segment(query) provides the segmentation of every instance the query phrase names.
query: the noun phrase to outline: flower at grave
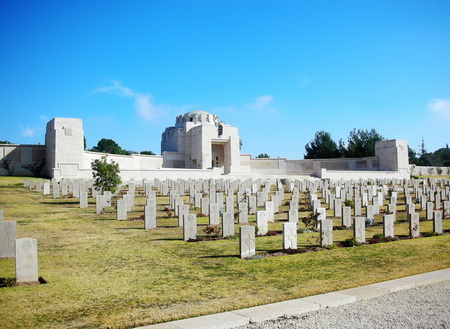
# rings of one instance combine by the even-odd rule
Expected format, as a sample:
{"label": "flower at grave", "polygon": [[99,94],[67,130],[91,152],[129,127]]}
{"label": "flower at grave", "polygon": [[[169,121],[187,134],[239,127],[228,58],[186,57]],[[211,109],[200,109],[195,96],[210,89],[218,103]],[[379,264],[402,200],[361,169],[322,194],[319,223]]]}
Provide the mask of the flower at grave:
{"label": "flower at grave", "polygon": [[211,235],[219,235],[221,231],[221,227],[220,226],[216,226],[208,225],[203,230],[206,234]]}

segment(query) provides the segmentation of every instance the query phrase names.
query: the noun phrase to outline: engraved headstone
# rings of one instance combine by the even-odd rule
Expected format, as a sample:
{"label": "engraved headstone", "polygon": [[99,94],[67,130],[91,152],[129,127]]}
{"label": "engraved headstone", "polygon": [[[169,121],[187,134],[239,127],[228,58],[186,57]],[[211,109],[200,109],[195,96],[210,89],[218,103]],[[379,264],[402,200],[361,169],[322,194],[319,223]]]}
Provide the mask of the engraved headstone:
{"label": "engraved headstone", "polygon": [[388,238],[389,237],[393,238],[394,236],[394,221],[395,219],[393,215],[384,215],[383,218],[383,232],[384,238]]}
{"label": "engraved headstone", "polygon": [[117,200],[117,207],[116,211],[117,215],[117,220],[127,220],[127,210],[126,201],[124,200]]}
{"label": "engraved headstone", "polygon": [[267,211],[257,211],[256,216],[256,222],[258,229],[257,234],[260,235],[266,235],[268,232],[268,221],[269,213],[268,215]]}
{"label": "engraved headstone", "polygon": [[351,225],[351,207],[347,206],[343,206],[345,207],[342,207],[342,226],[346,227],[350,227]]}
{"label": "engraved headstone", "polygon": [[255,245],[255,227],[253,226],[242,226],[239,228],[240,238],[240,258],[247,258],[252,256],[256,254]]}
{"label": "engraved headstone", "polygon": [[409,214],[409,233],[410,237],[414,238],[415,237],[419,237],[420,232],[419,227],[419,213],[411,213],[413,214]]}
{"label": "engraved headstone", "polygon": [[366,218],[364,217],[354,217],[353,224],[353,234],[357,242],[358,241],[360,243],[365,243],[365,224]]}
{"label": "engraved headstone", "polygon": [[283,223],[283,249],[297,249],[297,223],[293,222],[289,222],[287,223]]}
{"label": "engraved headstone", "polygon": [[156,206],[152,204],[147,204],[144,208],[144,229],[147,230],[156,228]]}
{"label": "engraved headstone", "polygon": [[37,246],[37,240],[33,238],[23,238],[21,239],[16,239],[15,244],[15,260],[16,282],[38,282],[38,269]]}
{"label": "engraved headstone", "polygon": [[222,233],[223,237],[232,236],[235,234],[234,227],[234,214],[229,212],[224,212],[222,215]]}
{"label": "engraved headstone", "polygon": [[16,229],[16,221],[0,221],[0,258],[15,257],[15,249]]}
{"label": "engraved headstone", "polygon": [[80,192],[79,205],[80,208],[87,208],[88,206],[88,197],[87,192]]}
{"label": "engraved headstone", "polygon": [[240,202],[238,203],[239,219],[239,223],[248,223],[248,203],[244,202]]}
{"label": "engraved headstone", "polygon": [[435,233],[442,234],[443,230],[442,223],[442,212],[440,211],[434,211],[433,214],[433,230]]}
{"label": "engraved headstone", "polygon": [[298,208],[296,207],[291,207],[288,212],[288,221],[294,223],[298,223],[299,218],[298,217]]}
{"label": "engraved headstone", "polygon": [[[183,205],[179,205],[178,216],[178,226],[181,227],[183,226],[184,222],[184,216],[187,216],[189,213],[189,205],[187,205],[181,204]],[[155,219],[156,217],[156,212],[155,214]]]}
{"label": "engraved headstone", "polygon": [[189,214],[186,216],[184,216],[183,235],[183,240],[186,241],[193,239],[193,240],[197,239],[197,219],[195,214]]}
{"label": "engraved headstone", "polygon": [[211,203],[209,206],[209,225],[218,225],[220,224],[219,211],[219,207],[217,203]]}
{"label": "engraved headstone", "polygon": [[320,236],[320,246],[325,247],[323,246],[328,246],[333,244],[333,221],[329,219],[324,219],[326,220],[322,220],[319,222]]}

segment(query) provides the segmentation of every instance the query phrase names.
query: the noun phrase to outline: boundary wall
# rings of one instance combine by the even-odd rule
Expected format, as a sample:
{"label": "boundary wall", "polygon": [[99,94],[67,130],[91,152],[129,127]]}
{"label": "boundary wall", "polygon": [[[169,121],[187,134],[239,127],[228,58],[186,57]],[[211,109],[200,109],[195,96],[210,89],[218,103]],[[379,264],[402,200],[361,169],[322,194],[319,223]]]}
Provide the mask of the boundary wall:
{"label": "boundary wall", "polygon": [[247,178],[270,176],[308,176],[333,179],[348,178],[409,178],[410,173],[423,174],[425,170],[429,175],[430,169],[417,167],[411,168],[408,163],[408,149],[406,141],[397,139],[377,142],[375,146],[375,156],[363,158],[348,158],[289,160],[285,158],[253,158],[248,154],[236,154],[233,159],[235,165],[229,167],[230,172],[223,167],[215,167],[199,169],[192,169],[186,168],[185,154],[173,151],[164,152],[162,156],[133,154],[134,155],[117,155],[84,151],[84,134],[81,119],[73,118],[55,118],[47,123],[45,145],[32,145],[0,144],[0,175],[41,176],[58,179],[65,178],[92,178],[91,162],[105,155],[119,164],[122,180],[149,178],[171,179],[182,178],[216,178],[225,176]]}

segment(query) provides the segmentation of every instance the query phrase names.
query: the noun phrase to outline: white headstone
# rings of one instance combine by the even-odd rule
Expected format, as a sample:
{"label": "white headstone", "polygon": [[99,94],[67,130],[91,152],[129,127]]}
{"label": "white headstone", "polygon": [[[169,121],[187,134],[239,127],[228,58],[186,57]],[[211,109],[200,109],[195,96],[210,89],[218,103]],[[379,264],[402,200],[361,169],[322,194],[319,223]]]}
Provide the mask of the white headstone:
{"label": "white headstone", "polygon": [[283,223],[283,249],[297,249],[297,223],[293,222],[289,222],[287,223]]}
{"label": "white headstone", "polygon": [[353,221],[353,234],[357,242],[358,241],[360,243],[365,243],[365,222],[366,218],[364,217],[355,217]]}
{"label": "white headstone", "polygon": [[15,257],[15,249],[16,229],[16,221],[0,221],[0,258]]}
{"label": "white headstone", "polygon": [[247,258],[252,256],[255,255],[256,250],[255,249],[255,227],[253,226],[242,226],[239,228],[240,238],[240,258]]}
{"label": "white headstone", "polygon": [[88,206],[88,197],[87,192],[80,192],[79,205],[80,208],[87,208]]}
{"label": "white headstone", "polygon": [[184,216],[183,235],[183,240],[186,241],[193,239],[193,240],[197,239],[197,219],[195,214],[189,214],[186,216]]}
{"label": "white headstone", "polygon": [[222,215],[222,236],[224,237],[231,236],[235,234],[234,225],[234,214],[229,212],[224,212]]}
{"label": "white headstone", "polygon": [[322,220],[319,222],[320,234],[320,246],[324,247],[325,246],[332,245],[333,243],[333,221],[329,219],[324,219],[326,220]]}
{"label": "white headstone", "polygon": [[117,210],[116,208],[117,214],[117,220],[127,220],[127,210],[126,201],[124,200],[117,200]]}
{"label": "white headstone", "polygon": [[434,211],[433,214],[433,230],[435,233],[442,234],[443,230],[442,223],[442,212],[440,211]]}
{"label": "white headstone", "polygon": [[351,225],[351,207],[347,206],[343,206],[345,207],[342,207],[342,226],[346,227],[350,227]]}
{"label": "white headstone", "polygon": [[37,246],[37,240],[33,238],[23,238],[21,239],[16,239],[15,248],[15,258],[16,281],[19,282],[38,282],[38,269]]}
{"label": "white headstone", "polygon": [[217,203],[211,203],[209,206],[209,225],[218,225],[220,224],[219,211],[219,207]]}
{"label": "white headstone", "polygon": [[239,211],[239,223],[248,223],[248,203],[244,202],[240,202],[238,203]]}
{"label": "white headstone", "polygon": [[411,238],[419,237],[420,232],[419,225],[419,213],[411,213],[413,214],[409,214],[409,233]]}
{"label": "white headstone", "polygon": [[394,215],[384,215],[383,218],[383,234],[385,238],[391,237],[392,239],[394,236],[394,219],[395,221]]}
{"label": "white headstone", "polygon": [[147,230],[156,228],[156,206],[150,203],[151,204],[147,204],[144,208],[144,229]]}
{"label": "white headstone", "polygon": [[268,211],[257,211],[256,216],[256,222],[258,229],[257,235],[266,235],[268,232],[268,220],[269,214],[266,212]]}

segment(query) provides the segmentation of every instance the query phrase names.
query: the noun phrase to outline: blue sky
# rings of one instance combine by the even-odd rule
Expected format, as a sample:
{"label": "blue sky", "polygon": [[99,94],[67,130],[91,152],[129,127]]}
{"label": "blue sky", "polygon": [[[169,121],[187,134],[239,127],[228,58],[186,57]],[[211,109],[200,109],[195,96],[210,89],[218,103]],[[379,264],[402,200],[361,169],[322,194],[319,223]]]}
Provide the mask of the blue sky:
{"label": "blue sky", "polygon": [[345,141],[352,129],[375,129],[386,138],[406,139],[412,148],[418,150],[423,136],[428,152],[438,149],[450,142],[450,0],[397,1],[234,1],[170,1],[21,1],[5,0],[0,2],[0,139],[23,144],[44,144],[46,122],[54,117],[82,117],[88,148],[92,147],[102,138],[111,138],[126,150],[152,150],[159,155],[161,134],[166,127],[174,125],[176,116],[191,110],[203,110],[219,115],[222,121],[238,127],[243,143],[242,153],[258,154],[267,153],[272,157],[302,158],[305,146],[319,130],[329,131],[336,142],[341,138]]}

